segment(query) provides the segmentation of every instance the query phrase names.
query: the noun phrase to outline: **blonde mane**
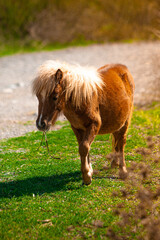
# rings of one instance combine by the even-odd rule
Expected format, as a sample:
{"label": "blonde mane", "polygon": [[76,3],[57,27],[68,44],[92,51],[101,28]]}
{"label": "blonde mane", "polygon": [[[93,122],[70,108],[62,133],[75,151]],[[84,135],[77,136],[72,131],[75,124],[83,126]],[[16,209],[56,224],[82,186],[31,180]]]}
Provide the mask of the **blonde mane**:
{"label": "blonde mane", "polygon": [[103,82],[100,76],[100,75],[95,68],[89,67],[84,67],[77,65],[71,65],[64,63],[50,60],[46,62],[41,66],[40,66],[37,77],[34,79],[32,88],[34,94],[40,94],[42,91],[45,92],[45,95],[48,96],[52,93],[55,87],[55,80],[54,76],[57,70],[60,69],[63,73],[63,78],[62,82],[65,92],[65,98],[66,102],[71,96],[72,101],[77,107],[81,106],[82,102],[87,101],[91,101],[93,97],[94,96],[98,94],[98,88],[102,89]]}

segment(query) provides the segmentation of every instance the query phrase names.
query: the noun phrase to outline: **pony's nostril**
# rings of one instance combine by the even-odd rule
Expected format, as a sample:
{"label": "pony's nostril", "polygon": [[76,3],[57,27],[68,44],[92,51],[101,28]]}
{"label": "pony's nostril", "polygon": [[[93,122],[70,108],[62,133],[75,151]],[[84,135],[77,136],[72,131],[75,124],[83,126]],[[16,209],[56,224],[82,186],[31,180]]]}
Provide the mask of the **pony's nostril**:
{"label": "pony's nostril", "polygon": [[41,125],[42,128],[45,128],[45,122],[42,122]]}
{"label": "pony's nostril", "polygon": [[47,126],[46,125],[44,121],[40,122],[41,121],[36,121],[36,125],[39,130],[43,129]]}

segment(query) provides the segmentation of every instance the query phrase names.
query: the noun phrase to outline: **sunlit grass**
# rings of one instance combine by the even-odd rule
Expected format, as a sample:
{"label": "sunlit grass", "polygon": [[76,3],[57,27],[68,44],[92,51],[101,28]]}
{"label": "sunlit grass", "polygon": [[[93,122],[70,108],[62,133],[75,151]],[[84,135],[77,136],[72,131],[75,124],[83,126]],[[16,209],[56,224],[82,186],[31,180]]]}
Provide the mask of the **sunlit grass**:
{"label": "sunlit grass", "polygon": [[15,40],[7,42],[0,42],[0,57],[6,56],[8,55],[19,54],[35,52],[46,51],[50,51],[64,49],[68,47],[79,46],[85,46],[90,45],[96,43],[96,41],[88,41],[83,39],[79,40],[81,39],[77,40],[75,40],[69,43],[51,43],[45,44],[41,42],[31,41],[27,42],[18,40]]}
{"label": "sunlit grass", "polygon": [[[51,154],[53,158],[48,155],[47,149],[43,146],[37,151],[42,137],[42,133],[38,132],[29,133],[25,136],[1,141],[0,146],[0,239],[70,239],[74,238],[81,239],[106,239],[106,231],[109,226],[113,226],[116,231],[120,231],[119,226],[115,225],[118,218],[113,212],[117,204],[121,203],[125,206],[125,210],[134,208],[135,203],[134,188],[132,197],[128,199],[127,198],[113,197],[112,192],[117,192],[125,186],[125,182],[117,178],[118,174],[118,169],[110,169],[110,162],[106,159],[106,155],[111,152],[111,138],[109,135],[97,136],[92,146],[90,154],[95,172],[91,186],[82,186],[82,182],[77,142],[68,122],[65,122],[60,130],[47,133],[47,135]],[[156,137],[159,133],[160,121],[160,108],[155,106],[154,109],[144,110],[135,110],[133,116],[131,125],[129,129],[127,143],[125,151],[127,167],[129,167],[133,161],[138,162],[142,161],[142,156],[136,152],[136,148],[146,147],[146,136],[151,135]],[[154,162],[150,162],[153,171],[152,174],[153,177],[151,185],[156,186],[156,178],[158,169]],[[138,233],[136,233],[131,239],[137,239]],[[99,226],[96,220],[100,220]]]}

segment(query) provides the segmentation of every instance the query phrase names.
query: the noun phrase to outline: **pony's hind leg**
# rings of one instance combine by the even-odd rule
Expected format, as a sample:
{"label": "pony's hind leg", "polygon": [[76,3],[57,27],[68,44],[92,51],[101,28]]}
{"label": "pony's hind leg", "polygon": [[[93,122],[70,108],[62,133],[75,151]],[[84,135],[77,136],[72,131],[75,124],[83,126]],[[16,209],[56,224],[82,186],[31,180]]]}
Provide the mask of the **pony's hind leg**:
{"label": "pony's hind leg", "polygon": [[120,178],[125,178],[127,175],[127,171],[125,162],[124,149],[126,143],[127,131],[129,125],[129,121],[127,120],[125,123],[125,124],[120,130],[113,133],[113,143],[112,141],[113,150],[115,154],[115,156],[111,163],[111,167],[119,166],[119,172]]}

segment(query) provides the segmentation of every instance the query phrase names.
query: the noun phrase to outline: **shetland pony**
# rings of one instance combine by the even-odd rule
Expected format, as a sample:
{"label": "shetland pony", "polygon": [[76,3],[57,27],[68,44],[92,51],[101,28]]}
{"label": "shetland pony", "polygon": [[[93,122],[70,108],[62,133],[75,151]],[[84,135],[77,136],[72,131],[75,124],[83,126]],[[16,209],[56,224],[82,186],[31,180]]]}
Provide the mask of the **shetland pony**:
{"label": "shetland pony", "polygon": [[33,92],[37,97],[39,102],[38,113],[38,117],[36,121],[37,128],[41,131],[45,131],[49,130],[50,126],[54,124],[59,114],[63,113],[70,123],[73,131],[76,136],[79,146],[79,152],[81,160],[81,170],[83,179],[83,183],[87,185],[91,183],[93,172],[89,156],[89,152],[91,144],[97,134],[103,134],[112,133],[113,137],[113,150],[118,156],[115,162],[112,161],[112,166],[117,165],[119,166],[120,175],[126,176],[127,172],[124,155],[124,148],[126,141],[126,135],[132,113],[134,86],[134,82],[132,77],[126,66],[119,64],[109,64],[102,67],[97,70],[93,68],[69,65],[68,64],[50,60],[44,63],[39,69],[37,77],[34,79],[32,87]]}

